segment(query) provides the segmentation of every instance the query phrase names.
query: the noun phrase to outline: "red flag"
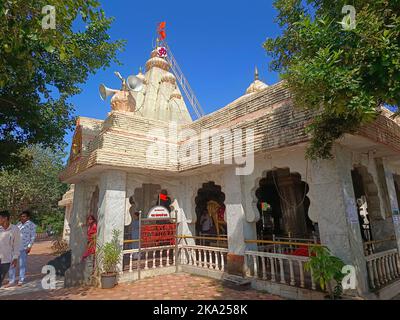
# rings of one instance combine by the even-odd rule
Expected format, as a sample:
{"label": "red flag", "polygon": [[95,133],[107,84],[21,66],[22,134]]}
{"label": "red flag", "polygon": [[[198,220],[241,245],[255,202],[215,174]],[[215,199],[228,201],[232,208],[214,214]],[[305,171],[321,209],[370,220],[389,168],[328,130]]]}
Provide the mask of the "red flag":
{"label": "red flag", "polygon": [[159,23],[158,27],[158,31],[160,31],[164,29],[165,29],[166,25],[166,22],[162,22],[160,23]]}
{"label": "red flag", "polygon": [[161,194],[159,195],[160,199],[160,200],[165,201],[167,201],[167,195],[163,194]]}
{"label": "red flag", "polygon": [[165,29],[166,27],[166,23],[165,21],[158,24],[157,32],[159,36],[159,40],[161,41],[165,39],[166,37],[166,33]]}
{"label": "red flag", "polygon": [[159,40],[161,40],[161,41],[165,39],[166,37],[166,32],[163,30],[159,31],[158,32],[159,36]]}

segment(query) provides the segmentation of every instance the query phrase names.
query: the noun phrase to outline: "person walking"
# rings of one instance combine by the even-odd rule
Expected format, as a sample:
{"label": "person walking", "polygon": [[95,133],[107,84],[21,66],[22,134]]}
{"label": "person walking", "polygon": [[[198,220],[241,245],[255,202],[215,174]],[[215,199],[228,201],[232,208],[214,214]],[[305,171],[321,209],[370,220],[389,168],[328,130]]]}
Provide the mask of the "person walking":
{"label": "person walking", "polygon": [[19,257],[21,245],[21,238],[20,231],[18,227],[10,223],[10,213],[7,211],[0,211],[0,286],[1,288],[4,279],[11,266],[15,267],[17,265],[17,261]]}
{"label": "person walking", "polygon": [[[19,277],[18,286],[22,286],[24,284],[27,264],[27,260],[29,253],[30,253],[36,237],[36,225],[30,220],[31,216],[30,211],[26,210],[20,214],[20,221],[17,225],[20,231],[21,235],[21,246],[19,258]],[[9,286],[14,285],[16,280],[16,267],[11,266],[9,272]]]}

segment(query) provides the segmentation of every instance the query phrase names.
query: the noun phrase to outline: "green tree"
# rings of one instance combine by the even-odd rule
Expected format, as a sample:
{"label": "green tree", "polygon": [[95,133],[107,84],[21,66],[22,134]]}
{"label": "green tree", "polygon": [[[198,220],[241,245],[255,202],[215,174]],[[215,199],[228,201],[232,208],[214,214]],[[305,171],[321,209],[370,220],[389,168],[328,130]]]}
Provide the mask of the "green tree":
{"label": "green tree", "polygon": [[[295,106],[317,110],[318,115],[309,128],[312,138],[307,154],[311,159],[331,157],[331,149],[334,141],[347,133],[354,133],[362,125],[374,120],[382,105],[390,106],[398,115],[400,100],[400,0],[355,0],[351,1],[323,0],[275,0],[274,5],[278,11],[277,22],[283,30],[282,34],[274,39],[267,39],[263,46],[273,59],[270,68],[280,73],[293,94]],[[353,4],[355,11],[355,28],[347,28],[352,21],[350,16],[342,12],[343,5]]]}
{"label": "green tree", "polygon": [[[84,83],[90,75],[100,68],[108,67],[112,61],[118,62],[115,53],[123,48],[124,42],[120,40],[112,41],[107,33],[112,22],[112,18],[107,18],[96,0],[37,0],[33,1],[15,0],[0,0],[0,167],[12,166],[16,167],[27,160],[20,151],[30,144],[40,144],[46,147],[61,148],[66,131],[72,127],[74,120],[72,116],[74,108],[67,98],[80,92],[79,84]],[[47,4],[55,7],[55,29],[43,29],[43,22],[51,22],[42,10]]]}
{"label": "green tree", "polygon": [[0,172],[0,208],[10,210],[15,220],[20,212],[26,209],[30,209],[33,214],[33,220],[39,224],[51,225],[58,230],[61,228],[63,221],[63,210],[58,207],[58,202],[67,189],[67,185],[60,182],[57,176],[63,167],[62,154],[35,146],[24,149],[24,153],[29,155],[32,160],[29,164],[21,168],[7,170],[3,168]]}

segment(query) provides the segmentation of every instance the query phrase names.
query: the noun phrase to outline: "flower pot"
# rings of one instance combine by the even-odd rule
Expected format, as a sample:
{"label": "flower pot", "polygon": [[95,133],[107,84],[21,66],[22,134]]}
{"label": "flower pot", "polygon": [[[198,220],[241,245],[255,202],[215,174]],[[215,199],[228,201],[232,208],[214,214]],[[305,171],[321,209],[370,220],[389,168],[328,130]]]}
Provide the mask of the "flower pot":
{"label": "flower pot", "polygon": [[117,274],[115,273],[111,273],[113,274],[102,274],[101,277],[101,285],[102,289],[110,289],[114,287],[116,285],[117,281]]}

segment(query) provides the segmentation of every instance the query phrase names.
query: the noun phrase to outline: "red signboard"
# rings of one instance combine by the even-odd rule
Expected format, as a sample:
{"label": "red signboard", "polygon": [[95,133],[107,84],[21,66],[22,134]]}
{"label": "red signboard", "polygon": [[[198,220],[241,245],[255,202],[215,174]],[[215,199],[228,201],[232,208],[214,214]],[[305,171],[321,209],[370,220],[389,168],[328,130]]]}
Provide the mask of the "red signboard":
{"label": "red signboard", "polygon": [[164,246],[171,245],[175,245],[176,227],[176,223],[170,223],[166,224],[144,225],[142,226],[141,237],[141,243],[142,247]]}

